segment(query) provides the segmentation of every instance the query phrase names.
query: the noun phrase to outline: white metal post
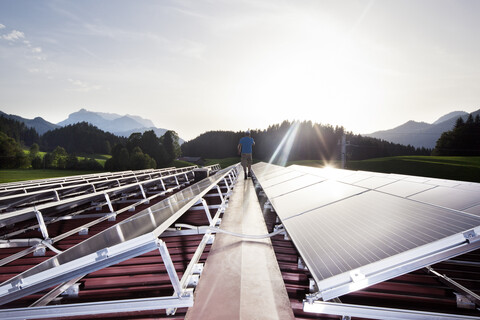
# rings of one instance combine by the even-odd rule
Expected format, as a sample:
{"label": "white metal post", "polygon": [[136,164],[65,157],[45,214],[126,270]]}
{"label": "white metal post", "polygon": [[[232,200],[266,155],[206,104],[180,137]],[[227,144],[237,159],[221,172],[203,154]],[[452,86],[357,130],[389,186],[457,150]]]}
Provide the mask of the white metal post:
{"label": "white metal post", "polygon": [[44,239],[47,240],[49,239],[48,231],[46,226],[42,215],[40,211],[35,209],[35,212],[37,220],[39,224],[40,230]]}
{"label": "white metal post", "polygon": [[212,223],[212,219],[211,214],[205,199],[203,198],[202,197],[201,201],[206,214],[208,219],[210,225]]}
{"label": "white metal post", "polygon": [[114,210],[110,199],[107,193],[105,191],[104,196],[105,194],[105,198],[107,202],[107,204],[109,208],[110,212],[114,212]]}
{"label": "white metal post", "polygon": [[161,240],[158,240],[158,246],[161,256],[166,268],[168,274],[173,286],[176,295],[179,297],[182,295],[182,290],[179,279],[172,261],[165,243]]}

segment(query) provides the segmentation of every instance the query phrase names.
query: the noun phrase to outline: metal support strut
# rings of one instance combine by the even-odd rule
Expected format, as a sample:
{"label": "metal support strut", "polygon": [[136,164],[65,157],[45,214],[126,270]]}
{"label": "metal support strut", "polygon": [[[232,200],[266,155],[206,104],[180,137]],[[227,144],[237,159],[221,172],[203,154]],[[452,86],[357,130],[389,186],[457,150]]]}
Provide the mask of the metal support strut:
{"label": "metal support strut", "polygon": [[166,267],[167,272],[172,283],[175,293],[178,297],[182,297],[182,291],[178,277],[176,271],[165,243],[161,240],[158,240],[158,247],[163,261]]}

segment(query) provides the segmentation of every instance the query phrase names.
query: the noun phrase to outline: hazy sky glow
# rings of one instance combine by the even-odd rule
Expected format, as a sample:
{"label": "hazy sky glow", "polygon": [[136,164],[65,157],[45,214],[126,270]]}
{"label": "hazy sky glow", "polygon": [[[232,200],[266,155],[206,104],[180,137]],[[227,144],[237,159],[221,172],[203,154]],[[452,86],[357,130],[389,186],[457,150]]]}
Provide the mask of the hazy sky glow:
{"label": "hazy sky glow", "polygon": [[432,122],[444,114],[455,110],[474,111],[480,108],[480,1],[471,0],[333,1],[312,0],[188,1],[140,1],[96,0],[68,1],[0,0],[0,110],[28,118],[40,116],[55,124],[81,108],[93,111],[138,115],[151,120],[159,127],[176,130],[182,138],[189,140],[208,130],[228,130],[261,129],[284,120],[310,120],[324,124],[341,125],[357,134],[395,127],[410,119]]}

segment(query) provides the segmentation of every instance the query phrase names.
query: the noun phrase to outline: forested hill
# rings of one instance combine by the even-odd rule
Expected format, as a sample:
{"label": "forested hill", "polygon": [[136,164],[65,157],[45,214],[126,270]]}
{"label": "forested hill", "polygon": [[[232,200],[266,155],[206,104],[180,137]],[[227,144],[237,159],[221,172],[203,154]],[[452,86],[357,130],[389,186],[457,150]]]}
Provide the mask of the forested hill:
{"label": "forested hill", "polygon": [[122,143],[126,141],[125,139],[103,131],[92,125],[85,122],[81,122],[56,129],[45,133],[41,139],[41,149],[47,151],[52,151],[55,147],[60,146],[64,148],[68,153],[87,154],[99,153],[102,154],[110,154],[114,145]]}
{"label": "forested hill", "polygon": [[24,144],[29,146],[34,143],[38,143],[40,139],[38,134],[34,128],[28,128],[25,124],[18,121],[14,119],[9,118],[1,114],[0,115],[0,132],[4,133],[9,137],[13,139],[18,143]]}
{"label": "forested hill", "polygon": [[[279,158],[283,156],[289,158],[284,160],[331,160],[338,159],[340,154],[339,143],[345,128],[309,122],[291,122],[285,121],[281,124],[272,125],[265,130],[252,130],[251,134],[255,141],[254,152],[254,158],[264,161],[269,161],[273,157]],[[182,155],[187,156],[197,156],[205,158],[224,158],[237,156],[237,147],[239,139],[243,136],[244,132],[220,131],[209,131],[182,145]],[[388,142],[382,140],[345,133],[350,144],[347,150],[348,157],[353,160],[400,155],[429,155],[431,150],[423,149],[417,149],[411,146],[405,146]]]}
{"label": "forested hill", "polygon": [[461,116],[456,121],[454,128],[450,131],[444,132],[437,141],[436,146],[433,152],[435,155],[452,156],[480,156],[480,115],[478,112],[473,119],[473,113],[468,116],[465,122]]}

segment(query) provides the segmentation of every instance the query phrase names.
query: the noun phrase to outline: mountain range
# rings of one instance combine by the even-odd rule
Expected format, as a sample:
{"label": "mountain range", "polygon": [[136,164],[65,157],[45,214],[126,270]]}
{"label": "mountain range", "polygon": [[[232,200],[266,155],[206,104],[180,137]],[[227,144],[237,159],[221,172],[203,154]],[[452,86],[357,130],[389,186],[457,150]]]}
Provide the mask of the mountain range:
{"label": "mountain range", "polygon": [[23,118],[17,115],[13,115],[4,113],[5,112],[0,111],[0,116],[3,116],[10,119],[16,120],[16,121],[24,123],[27,127],[32,128],[32,127],[36,130],[38,134],[42,135],[46,132],[50,130],[53,130],[60,127],[60,126],[49,122],[40,117],[37,117],[33,119],[29,119]]}
{"label": "mountain range", "polygon": [[[462,111],[454,111],[441,117],[433,123],[419,122],[411,120],[399,126],[392,129],[379,131],[368,134],[362,134],[362,135],[376,138],[404,145],[411,145],[418,148],[424,147],[427,148],[434,148],[437,140],[438,140],[443,132],[452,130],[458,118],[461,117],[465,120],[469,117],[469,113]],[[480,113],[480,109],[472,113],[473,118]]]}
{"label": "mountain range", "polygon": [[89,111],[85,109],[81,109],[78,111],[70,114],[68,118],[58,123],[58,125],[65,126],[80,122],[87,122],[104,131],[112,133],[118,136],[128,137],[135,132],[140,132],[142,133],[149,130],[153,130],[158,137],[162,136],[168,129],[158,128],[149,120],[138,116],[130,115],[120,115],[113,113],[106,113]]}
{"label": "mountain range", "polygon": [[[113,113],[106,113],[89,111],[85,109],[81,109],[78,111],[70,114],[67,119],[55,124],[49,122],[40,117],[37,117],[32,120],[30,119],[23,118],[17,115],[10,115],[0,111],[0,115],[22,122],[28,127],[33,127],[41,135],[50,130],[69,125],[81,122],[87,122],[104,131],[112,133],[118,136],[128,137],[135,132],[142,132],[153,130],[158,137],[164,136],[163,135],[168,129],[156,128],[152,121],[135,115],[121,115]],[[179,143],[181,144],[185,141],[179,137]]]}
{"label": "mountain range", "polygon": [[[40,135],[48,131],[59,127],[86,121],[104,131],[112,133],[118,136],[128,137],[135,132],[144,132],[152,129],[158,137],[162,136],[168,129],[158,128],[149,120],[136,115],[121,115],[113,113],[106,113],[89,111],[85,109],[81,109],[78,111],[70,114],[68,118],[56,124],[51,123],[40,117],[32,119],[26,119],[16,115],[8,115],[0,110],[0,115],[25,123],[26,126],[35,128]],[[441,117],[433,123],[419,122],[412,120],[392,129],[379,131],[368,134],[361,134],[364,136],[372,137],[396,143],[417,147],[434,148],[437,141],[443,132],[452,130],[458,118],[462,117],[465,121],[470,113],[463,111],[453,111]],[[473,118],[480,113],[480,109],[472,113]],[[182,144],[185,141],[180,138],[178,143]]]}

